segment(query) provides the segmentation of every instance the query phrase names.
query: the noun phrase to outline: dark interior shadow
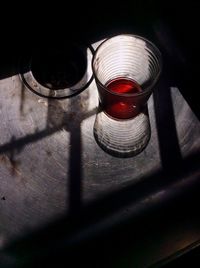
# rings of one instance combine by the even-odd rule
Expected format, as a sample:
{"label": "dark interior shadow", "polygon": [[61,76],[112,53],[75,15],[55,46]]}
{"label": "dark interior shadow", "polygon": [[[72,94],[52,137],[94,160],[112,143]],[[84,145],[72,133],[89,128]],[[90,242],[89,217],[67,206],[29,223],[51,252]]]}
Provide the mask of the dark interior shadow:
{"label": "dark interior shadow", "polygon": [[65,43],[58,45],[54,47],[50,46],[41,48],[33,52],[31,59],[31,69],[34,76],[37,81],[44,86],[50,89],[62,89],[66,88],[71,87],[78,83],[84,75],[86,71],[87,67],[87,58],[86,51],[81,50],[78,45],[79,44],[74,44],[69,41],[67,44]]}

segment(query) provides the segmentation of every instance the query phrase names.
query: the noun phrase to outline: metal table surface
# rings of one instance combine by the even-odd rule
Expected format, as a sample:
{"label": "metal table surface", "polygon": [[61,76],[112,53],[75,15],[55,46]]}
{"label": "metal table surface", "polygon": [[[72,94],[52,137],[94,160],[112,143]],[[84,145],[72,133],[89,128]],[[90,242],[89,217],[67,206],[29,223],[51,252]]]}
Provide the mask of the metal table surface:
{"label": "metal table surface", "polygon": [[[151,139],[145,150],[137,156],[125,159],[113,157],[102,150],[95,141],[93,134],[93,127],[97,111],[98,101],[97,89],[94,80],[88,88],[76,96],[63,100],[56,100],[43,98],[36,95],[24,86],[18,74],[0,80],[0,202],[0,246],[2,250],[14,241],[44,227],[50,223],[72,214],[77,214],[89,205],[117,194],[114,201],[119,210],[108,217],[103,225],[111,225],[125,220],[138,211],[168,199],[189,187],[190,183],[198,179],[199,171],[190,176],[182,177],[166,186],[166,179],[156,177],[165,170],[178,173],[180,163],[187,163],[187,159],[200,153],[200,125],[199,121],[175,85],[166,85],[162,78],[154,93],[148,102],[148,106],[151,126]],[[180,236],[177,245],[177,249],[189,245],[200,237],[200,228],[195,228],[195,234],[191,233],[186,239]],[[134,195],[138,185],[144,188],[146,192],[153,187],[154,192],[135,203]],[[146,263],[154,263],[157,258],[152,254],[145,259],[140,257],[140,267],[145,267]],[[166,243],[159,246],[163,258],[174,252],[173,246],[165,252]],[[129,196],[132,190],[133,195],[126,203],[119,193],[128,192]],[[154,181],[155,176],[159,186],[157,190]]]}

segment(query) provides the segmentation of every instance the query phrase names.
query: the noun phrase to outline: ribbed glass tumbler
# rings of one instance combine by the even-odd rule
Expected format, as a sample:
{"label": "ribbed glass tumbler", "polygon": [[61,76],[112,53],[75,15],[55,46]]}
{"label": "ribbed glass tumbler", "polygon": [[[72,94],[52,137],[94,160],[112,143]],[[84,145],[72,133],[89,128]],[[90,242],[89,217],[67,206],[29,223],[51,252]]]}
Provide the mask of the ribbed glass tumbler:
{"label": "ribbed glass tumbler", "polygon": [[123,157],[128,157],[136,155],[142,151],[147,145],[149,141],[151,132],[147,106],[147,102],[160,75],[162,67],[162,59],[161,54],[157,47],[151,42],[143,37],[127,34],[122,34],[107,39],[101,43],[95,52],[93,57],[92,64],[93,72],[98,91],[99,99],[99,111],[96,117],[94,125],[94,136],[99,146],[107,152],[114,156]]}

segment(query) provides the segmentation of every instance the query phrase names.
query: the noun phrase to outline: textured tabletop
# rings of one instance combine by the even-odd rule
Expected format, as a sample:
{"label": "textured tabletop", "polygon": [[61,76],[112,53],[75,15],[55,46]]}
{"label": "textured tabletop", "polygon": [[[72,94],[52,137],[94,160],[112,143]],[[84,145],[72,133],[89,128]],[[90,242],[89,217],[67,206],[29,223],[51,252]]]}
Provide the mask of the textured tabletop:
{"label": "textured tabletop", "polygon": [[[38,96],[25,87],[18,74],[0,81],[0,247],[2,248],[14,240],[53,221],[69,213],[79,211],[84,206],[115,192],[132,187],[145,180],[149,180],[164,169],[175,169],[175,163],[183,160],[195,153],[199,153],[200,148],[200,123],[180,93],[176,85],[163,86],[165,83],[160,83],[149,100],[148,105],[151,127],[151,139],[145,150],[137,156],[125,159],[113,157],[102,150],[95,141],[93,134],[93,129],[98,103],[98,96],[94,79],[89,87],[78,95],[68,99],[60,100],[49,99]],[[124,206],[115,220],[128,217],[134,207],[130,202],[129,206]],[[143,202],[157,202],[164,195],[166,191],[159,191]]]}

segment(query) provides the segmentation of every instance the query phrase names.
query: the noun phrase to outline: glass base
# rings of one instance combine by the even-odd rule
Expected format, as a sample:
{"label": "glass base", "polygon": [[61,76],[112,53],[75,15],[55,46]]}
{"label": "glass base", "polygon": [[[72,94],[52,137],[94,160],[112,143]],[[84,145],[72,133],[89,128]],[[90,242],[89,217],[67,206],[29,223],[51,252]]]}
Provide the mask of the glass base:
{"label": "glass base", "polygon": [[124,120],[119,120],[109,117],[105,112],[101,111],[96,115],[96,117],[93,130],[95,139],[98,145],[105,151],[113,156],[125,158],[126,157],[131,157],[136,155],[143,151],[147,145],[150,139],[151,131],[149,119],[148,112],[142,112],[133,118]]}

